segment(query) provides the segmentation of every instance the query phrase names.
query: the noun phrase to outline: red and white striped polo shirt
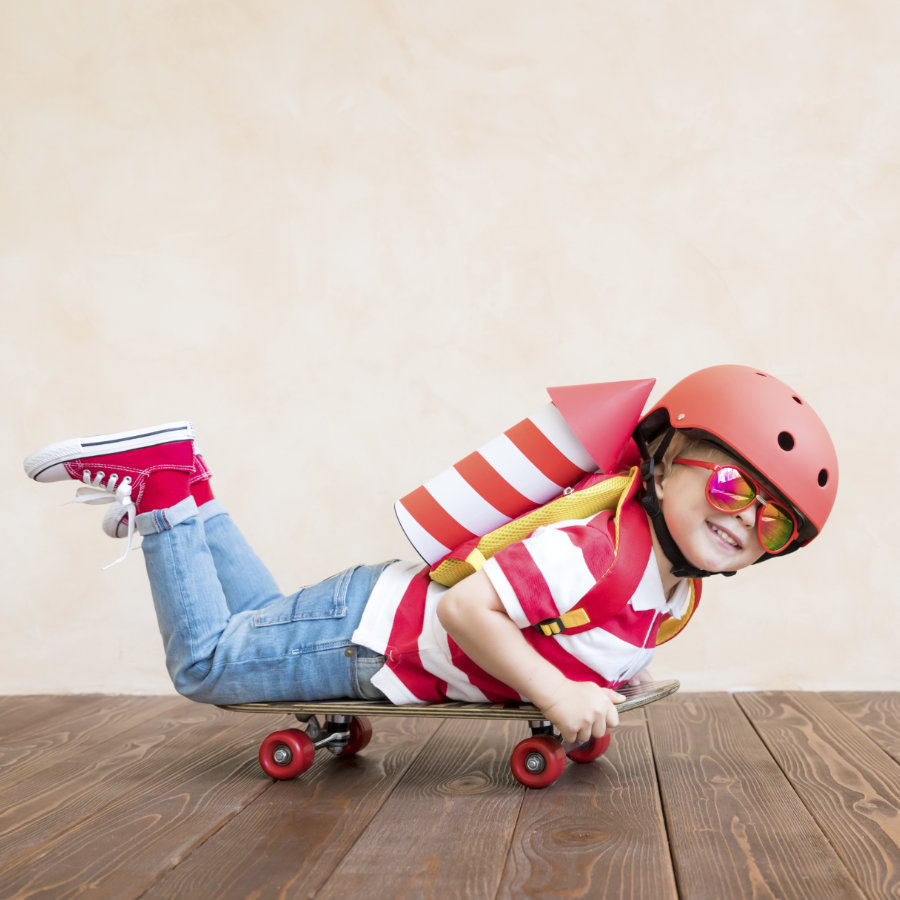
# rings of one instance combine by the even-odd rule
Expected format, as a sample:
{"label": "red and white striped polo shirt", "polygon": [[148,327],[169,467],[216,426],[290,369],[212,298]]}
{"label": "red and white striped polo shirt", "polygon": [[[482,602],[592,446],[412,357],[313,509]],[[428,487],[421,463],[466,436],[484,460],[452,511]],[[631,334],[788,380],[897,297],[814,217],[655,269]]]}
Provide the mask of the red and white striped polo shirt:
{"label": "red and white striped polo shirt", "polygon": [[[615,554],[615,535],[609,511],[584,519],[560,522],[537,529],[531,536],[498,552],[483,567],[510,618],[522,629],[525,639],[569,678],[615,688],[648,666],[653,656],[658,629],[664,620],[683,616],[691,603],[690,581],[682,581],[670,600],[666,601],[645,515],[621,516],[618,542],[629,541],[629,571],[603,582]],[[387,568],[378,581],[352,640],[386,656],[386,664],[371,681],[395,704],[431,702],[527,700],[471,662],[442,627],[437,616],[437,603],[447,588],[430,580],[427,565],[399,562]],[[591,627],[548,636],[532,626],[560,615],[589,600],[592,613]]]}

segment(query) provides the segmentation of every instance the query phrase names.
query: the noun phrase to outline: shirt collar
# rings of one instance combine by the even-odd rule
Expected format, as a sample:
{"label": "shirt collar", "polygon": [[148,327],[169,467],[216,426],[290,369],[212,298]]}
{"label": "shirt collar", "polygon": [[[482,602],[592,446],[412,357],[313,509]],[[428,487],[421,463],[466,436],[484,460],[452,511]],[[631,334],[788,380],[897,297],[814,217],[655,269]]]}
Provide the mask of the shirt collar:
{"label": "shirt collar", "polygon": [[654,610],[680,620],[689,607],[691,594],[691,584],[690,579],[684,578],[677,583],[671,597],[667,601],[655,556],[652,552],[641,583],[630,604],[637,611]]}
{"label": "shirt collar", "polygon": [[691,579],[683,578],[677,584],[670,599],[665,604],[666,610],[670,616],[680,620],[687,611],[689,607],[691,595]]}

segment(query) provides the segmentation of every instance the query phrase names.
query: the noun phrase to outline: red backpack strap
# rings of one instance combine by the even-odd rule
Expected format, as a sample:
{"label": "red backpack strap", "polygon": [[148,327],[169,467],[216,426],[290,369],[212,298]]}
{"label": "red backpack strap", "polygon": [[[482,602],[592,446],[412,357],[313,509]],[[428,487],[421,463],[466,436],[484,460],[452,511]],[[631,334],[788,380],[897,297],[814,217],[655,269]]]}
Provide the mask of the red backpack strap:
{"label": "red backpack strap", "polygon": [[[598,581],[571,610],[559,617],[545,620],[534,626],[547,636],[561,633],[576,634],[593,627],[617,614],[630,600],[642,579],[647,566],[648,552],[652,552],[647,518],[640,504],[633,501],[642,484],[635,472],[632,482],[622,494],[615,512],[601,512],[590,521],[589,527],[608,528],[616,550],[612,563]],[[624,530],[626,539],[621,540]]]}

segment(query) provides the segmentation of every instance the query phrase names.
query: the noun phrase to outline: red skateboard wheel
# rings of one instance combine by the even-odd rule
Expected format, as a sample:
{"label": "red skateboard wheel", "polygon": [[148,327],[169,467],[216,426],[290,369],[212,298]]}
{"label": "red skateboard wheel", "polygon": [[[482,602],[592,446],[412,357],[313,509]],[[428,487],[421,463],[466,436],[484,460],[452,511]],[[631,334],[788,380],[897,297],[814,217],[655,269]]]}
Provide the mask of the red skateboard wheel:
{"label": "red skateboard wheel", "polygon": [[550,784],[560,776],[565,768],[566,756],[564,749],[557,739],[548,735],[536,735],[521,741],[515,748],[510,758],[510,767],[515,778],[526,787],[541,788]]}
{"label": "red skateboard wheel", "polygon": [[350,719],[349,726],[350,737],[347,743],[336,755],[340,757],[348,757],[354,755],[367,746],[372,737],[372,728],[371,723],[368,717],[359,716],[355,716]]}
{"label": "red skateboard wheel", "polygon": [[315,747],[311,739],[300,729],[287,729],[269,734],[263,741],[259,750],[260,765],[269,776],[278,780],[290,780],[308,770],[313,764],[315,753]]}
{"label": "red skateboard wheel", "polygon": [[570,759],[577,763],[587,763],[592,761],[604,754],[610,745],[611,736],[608,732],[598,739],[593,737],[583,745],[571,749],[567,754]]}

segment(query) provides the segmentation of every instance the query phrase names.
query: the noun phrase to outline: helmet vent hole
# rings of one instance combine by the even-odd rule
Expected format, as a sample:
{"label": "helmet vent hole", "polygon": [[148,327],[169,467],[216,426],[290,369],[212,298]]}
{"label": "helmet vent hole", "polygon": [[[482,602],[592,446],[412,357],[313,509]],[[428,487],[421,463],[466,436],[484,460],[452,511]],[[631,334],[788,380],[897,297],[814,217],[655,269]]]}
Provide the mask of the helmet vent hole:
{"label": "helmet vent hole", "polygon": [[782,450],[789,451],[794,448],[795,442],[793,436],[789,433],[783,430],[778,436],[778,443]]}
{"label": "helmet vent hole", "polygon": [[802,405],[803,403],[802,399],[795,395],[791,398],[799,405]]}
{"label": "helmet vent hole", "polygon": [[818,483],[820,487],[825,487],[828,481],[829,474],[827,470],[823,468],[819,471],[818,476]]}

